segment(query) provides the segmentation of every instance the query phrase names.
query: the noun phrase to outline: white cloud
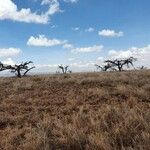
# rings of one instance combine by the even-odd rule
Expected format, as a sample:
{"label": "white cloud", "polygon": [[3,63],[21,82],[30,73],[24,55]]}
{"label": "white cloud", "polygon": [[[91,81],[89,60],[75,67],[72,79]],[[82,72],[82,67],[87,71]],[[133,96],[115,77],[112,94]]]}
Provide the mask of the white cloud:
{"label": "white cloud", "polygon": [[48,18],[47,16],[43,14],[39,15],[35,13],[32,13],[30,9],[30,8],[25,9],[25,8],[20,9],[22,10],[18,10],[17,5],[11,0],[0,0],[0,20],[9,19],[15,21],[30,23],[31,22],[38,23],[42,23],[44,24],[48,22]]}
{"label": "white cloud", "polygon": [[68,49],[72,49],[73,47],[73,45],[68,43],[67,43],[63,45],[63,48]]}
{"label": "white cloud", "polygon": [[104,61],[104,58],[102,57],[98,57],[97,60],[100,61]]}
{"label": "white cloud", "polygon": [[[95,69],[94,62],[92,61],[86,62],[88,61],[80,61],[78,62],[74,62],[67,65],[69,65],[69,69],[70,69],[74,72],[89,71],[89,67],[90,67],[92,71],[93,70]],[[39,72],[43,72],[41,73],[46,72],[51,72],[55,73],[58,69],[58,65],[61,65],[59,64],[42,64],[44,65],[38,64],[40,65],[36,65],[36,71]],[[70,61],[72,61],[71,59]]]}
{"label": "white cloud", "polygon": [[[22,8],[19,10],[16,4],[11,0],[0,0],[0,20],[3,20],[7,19],[20,22],[30,23],[34,23],[47,24],[49,21],[51,16],[58,12],[62,12],[62,10],[60,8],[60,4],[58,0],[41,0],[41,5],[48,5],[48,10],[45,12],[41,12],[41,14],[37,14],[36,12],[32,12],[30,8]],[[76,0],[69,0],[65,2],[76,2]]]}
{"label": "white cloud", "polygon": [[95,46],[81,48],[77,48],[70,50],[74,53],[83,53],[96,52],[100,52],[103,48],[103,46],[101,45],[93,45]]}
{"label": "white cloud", "polygon": [[81,30],[80,29],[79,27],[74,27],[76,28],[72,28],[72,30],[77,31]]}
{"label": "white cloud", "polygon": [[3,64],[10,65],[15,65],[15,62],[11,59],[13,58],[7,58],[7,59],[2,61]]}
{"label": "white cloud", "polygon": [[76,58],[69,58],[68,61],[72,61],[76,60]]}
{"label": "white cloud", "polygon": [[117,51],[115,50],[110,50],[108,54],[109,58],[114,59],[118,58],[119,59],[125,58],[134,57],[138,59],[137,63],[141,65],[145,65],[146,67],[150,67],[150,45],[148,45],[148,46],[140,48],[134,47],[130,48],[127,50],[121,50]]}
{"label": "white cloud", "polygon": [[89,62],[85,61],[78,61],[80,62],[75,62],[70,64],[71,67],[84,68],[88,67],[92,67],[94,65],[94,61],[87,61]]}
{"label": "white cloud", "polygon": [[113,30],[105,29],[103,30],[98,32],[98,33],[100,36],[109,37],[121,37],[125,34],[121,31],[117,32]]}
{"label": "white cloud", "polygon": [[91,27],[85,30],[87,32],[94,32],[95,30],[95,29]]}
{"label": "white cloud", "polygon": [[61,8],[60,10],[60,5],[58,1],[59,0],[43,0],[41,4],[44,5],[49,5],[49,9],[48,10],[45,14],[46,16],[50,16],[58,12],[62,12]]}
{"label": "white cloud", "polygon": [[44,36],[45,35],[40,35],[37,37],[32,36],[28,39],[27,44],[27,45],[31,46],[46,47],[50,47],[59,45],[63,45],[67,43],[67,41],[65,40],[53,39],[49,39]]}
{"label": "white cloud", "polygon": [[75,3],[79,1],[77,0],[64,0],[64,2],[68,2]]}
{"label": "white cloud", "polygon": [[11,57],[13,57],[19,55],[21,52],[22,51],[18,48],[7,48],[9,49],[4,48],[0,48],[0,58]]}
{"label": "white cloud", "polygon": [[108,54],[112,59],[122,59],[127,58],[132,56],[137,57],[139,57],[141,54],[143,50],[139,49],[135,47],[131,47],[133,48],[129,48],[128,50],[120,50],[118,51],[114,50],[110,50]]}
{"label": "white cloud", "polygon": [[84,61],[82,61],[74,62],[69,65],[73,70],[74,73],[74,71],[77,72],[82,72],[89,71],[87,72],[92,71],[96,71],[95,63],[96,64],[97,64],[101,65],[103,62],[103,58],[101,58],[101,60],[96,59],[98,60]]}
{"label": "white cloud", "polygon": [[53,68],[54,67],[58,67],[58,64],[37,64],[36,67],[39,68],[48,67]]}
{"label": "white cloud", "polygon": [[40,74],[52,72],[55,73],[57,69],[58,65],[59,64],[36,64],[35,66],[37,67],[33,70],[37,73],[42,73]]}

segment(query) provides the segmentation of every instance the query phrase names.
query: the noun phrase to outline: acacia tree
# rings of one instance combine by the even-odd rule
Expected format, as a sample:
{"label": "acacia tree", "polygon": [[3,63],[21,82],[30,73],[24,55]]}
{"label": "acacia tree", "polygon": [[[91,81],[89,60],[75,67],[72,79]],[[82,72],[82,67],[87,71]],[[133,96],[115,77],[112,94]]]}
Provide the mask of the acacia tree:
{"label": "acacia tree", "polygon": [[26,76],[27,73],[31,70],[35,68],[35,66],[29,67],[30,64],[33,64],[33,62],[31,61],[23,63],[13,66],[12,68],[11,66],[11,72],[16,74],[17,77],[21,78],[22,76]]}
{"label": "acacia tree", "polygon": [[130,65],[134,67],[133,62],[137,60],[137,59],[133,57],[129,57],[131,58],[125,59],[117,60],[119,59],[113,60],[106,60],[105,63],[108,63],[112,65],[113,66],[117,67],[118,69],[118,71],[123,71],[123,67],[126,66],[127,66],[129,69]]}
{"label": "acacia tree", "polygon": [[114,66],[113,65],[109,63],[108,63],[105,65],[101,66],[97,64],[94,65],[98,68],[96,69],[101,69],[101,71],[106,71],[110,70],[114,71],[116,69],[112,67]]}
{"label": "acacia tree", "polygon": [[35,66],[30,67],[29,65],[33,64],[33,62],[31,61],[27,62],[26,62],[19,64],[13,65],[15,66],[9,65],[5,65],[2,63],[0,63],[0,71],[9,70],[13,73],[15,73],[17,77],[21,78],[22,76],[26,76],[27,73],[31,70],[35,68]]}
{"label": "acacia tree", "polygon": [[64,66],[63,65],[59,65],[58,68],[59,69],[60,69],[63,74],[69,73],[73,73],[71,72],[73,71],[69,70],[69,66],[68,65]]}

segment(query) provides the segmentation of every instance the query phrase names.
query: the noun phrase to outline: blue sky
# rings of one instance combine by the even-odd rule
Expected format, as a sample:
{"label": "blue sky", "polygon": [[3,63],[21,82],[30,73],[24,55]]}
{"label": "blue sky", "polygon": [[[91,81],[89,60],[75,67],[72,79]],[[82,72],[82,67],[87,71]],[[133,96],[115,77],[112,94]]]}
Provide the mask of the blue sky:
{"label": "blue sky", "polygon": [[88,70],[90,69],[95,70],[91,67],[96,63],[101,64],[105,59],[109,58],[113,59],[118,58],[134,56],[138,58],[138,65],[143,65],[148,66],[150,63],[150,40],[150,8],[149,10],[150,0],[135,0],[137,1],[129,0],[20,0],[0,0],[0,58],[2,62],[11,64],[18,63],[23,61],[32,60],[37,67],[38,71],[42,66],[44,70],[52,71],[56,70],[58,64],[68,64],[75,70]]}

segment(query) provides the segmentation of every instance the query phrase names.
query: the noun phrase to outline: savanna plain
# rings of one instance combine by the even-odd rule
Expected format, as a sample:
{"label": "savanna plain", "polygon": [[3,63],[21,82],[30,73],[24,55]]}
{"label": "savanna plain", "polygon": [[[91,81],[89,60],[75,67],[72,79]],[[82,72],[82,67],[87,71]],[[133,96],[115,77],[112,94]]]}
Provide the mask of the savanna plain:
{"label": "savanna plain", "polygon": [[78,150],[150,150],[150,70],[144,70],[142,71],[107,72],[95,73],[81,73],[61,75],[38,75],[21,78],[9,77],[1,77],[0,80],[0,149],[3,150]]}

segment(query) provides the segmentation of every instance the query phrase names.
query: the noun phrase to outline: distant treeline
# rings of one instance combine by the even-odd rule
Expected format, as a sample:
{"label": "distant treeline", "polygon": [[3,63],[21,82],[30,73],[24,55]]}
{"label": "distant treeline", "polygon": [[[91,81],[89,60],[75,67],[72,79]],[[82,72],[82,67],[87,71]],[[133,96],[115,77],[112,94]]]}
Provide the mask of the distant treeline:
{"label": "distant treeline", "polygon": [[[130,57],[126,59],[122,59],[108,60],[104,61],[104,65],[100,66],[102,65],[95,64],[95,65],[98,70],[105,71],[118,71],[120,72],[125,70],[125,66],[127,68],[133,67],[131,68],[135,69],[134,64],[135,61],[137,61],[137,59],[133,57]],[[16,76],[20,78],[27,75],[27,73],[31,70],[35,68],[35,66],[34,66],[32,61],[27,61],[29,62],[24,62],[23,64],[23,62],[20,64],[11,65],[3,64],[4,63],[0,62],[0,71],[9,70],[10,70],[11,73],[15,73]],[[62,66],[64,65],[58,65],[58,69],[57,69],[56,73],[60,73],[64,74],[71,73],[73,72],[70,70],[68,65]],[[136,68],[139,70],[147,69],[147,68],[143,66]]]}

